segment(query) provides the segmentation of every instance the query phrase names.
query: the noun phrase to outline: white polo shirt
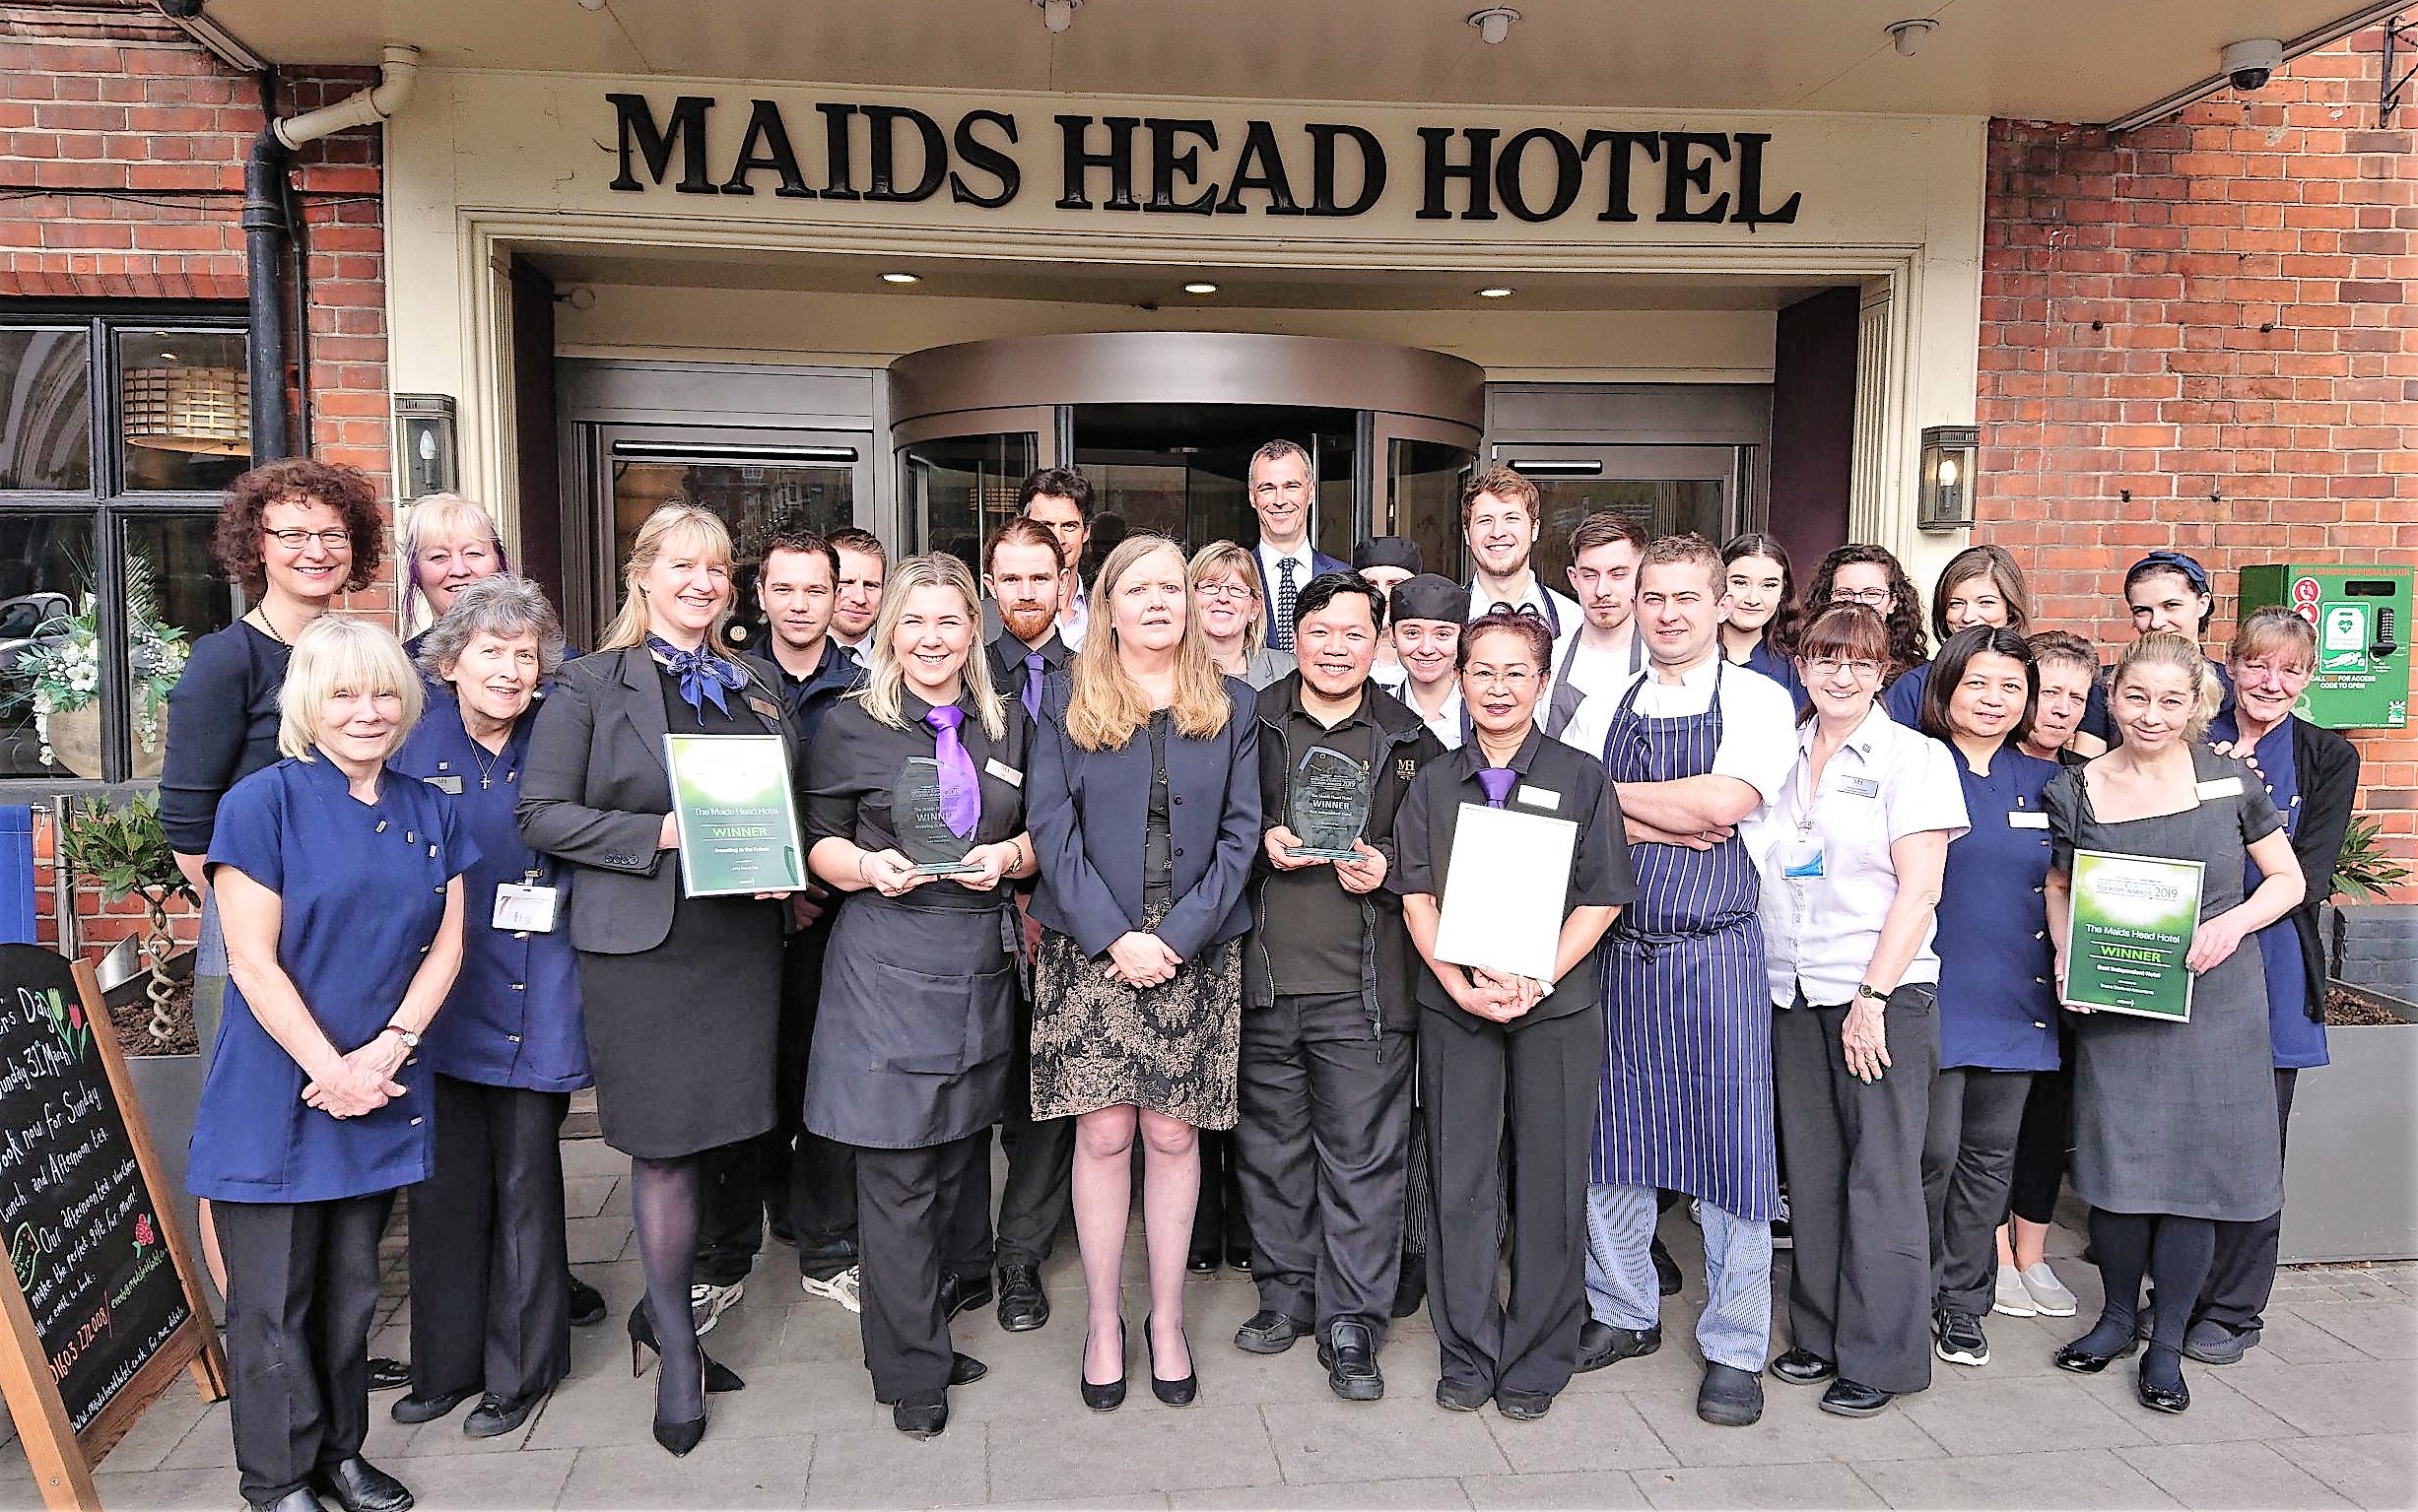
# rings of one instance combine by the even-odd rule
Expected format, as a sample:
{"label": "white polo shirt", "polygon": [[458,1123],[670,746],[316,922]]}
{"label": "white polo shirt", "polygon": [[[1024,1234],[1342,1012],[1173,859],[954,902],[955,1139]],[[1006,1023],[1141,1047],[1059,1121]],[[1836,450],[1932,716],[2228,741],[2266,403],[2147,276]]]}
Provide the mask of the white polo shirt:
{"label": "white polo shirt", "polygon": [[1735,777],[1753,787],[1767,806],[1779,793],[1797,756],[1793,703],[1785,690],[1769,678],[1734,664],[1723,671],[1716,653],[1683,674],[1676,685],[1659,680],[1650,665],[1639,674],[1625,674],[1613,688],[1589,694],[1558,737],[1566,744],[1599,759],[1613,718],[1629,689],[1641,676],[1648,680],[1639,689],[1636,711],[1647,719],[1687,718],[1702,714],[1713,702],[1717,675],[1722,730],[1711,773]]}
{"label": "white polo shirt", "polygon": [[[1910,833],[1941,829],[1952,841],[1970,826],[1962,789],[1947,745],[1896,723],[1876,702],[1862,723],[1825,765],[1818,794],[1809,790],[1815,720],[1801,727],[1780,792],[1748,823],[1746,834],[1761,875],[1761,905],[1770,990],[1776,1007],[1789,1007],[1801,986],[1807,1004],[1833,1007],[1852,1003],[1898,887],[1889,846]],[[1934,928],[1929,928],[1900,981],[1937,983],[1940,963],[1933,948]]]}

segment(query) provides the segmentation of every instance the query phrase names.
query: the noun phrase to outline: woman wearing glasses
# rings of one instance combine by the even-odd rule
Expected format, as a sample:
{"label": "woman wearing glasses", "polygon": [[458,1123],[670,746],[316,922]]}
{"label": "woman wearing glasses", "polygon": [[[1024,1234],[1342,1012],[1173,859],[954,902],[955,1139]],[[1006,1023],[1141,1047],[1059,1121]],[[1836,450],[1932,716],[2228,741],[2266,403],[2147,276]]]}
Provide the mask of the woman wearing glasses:
{"label": "woman wearing glasses", "polygon": [[1830,552],[1815,568],[1806,596],[1805,621],[1809,624],[1835,605],[1855,605],[1869,610],[1883,622],[1885,643],[1881,676],[1884,689],[1928,660],[1929,651],[1920,597],[1894,554],[1878,546],[1851,543]]}
{"label": "woman wearing glasses", "polygon": [[1773,1032],[1776,1097],[1790,1190],[1794,1243],[1789,1307],[1792,1347],[1772,1363],[1773,1374],[1795,1384],[1830,1383],[1819,1406],[1837,1415],[1869,1416],[1931,1379],[1925,1313],[1933,1289],[1921,1166],[1930,1093],[1940,1055],[1933,922],[1949,843],[1968,829],[1965,800],[1946,746],[1892,720],[1874,703],[1891,646],[1880,617],[1860,604],[1839,604],[1818,616],[1802,639],[1797,667],[1810,694],[1793,772],[1751,829],[1750,847],[1759,865],[1770,988],[1778,1012]]}
{"label": "woman wearing glasses", "polygon": [[1188,567],[1194,610],[1194,623],[1217,669],[1260,691],[1297,668],[1294,654],[1267,645],[1265,603],[1260,577],[1251,552],[1231,542],[1218,540],[1192,556]]}

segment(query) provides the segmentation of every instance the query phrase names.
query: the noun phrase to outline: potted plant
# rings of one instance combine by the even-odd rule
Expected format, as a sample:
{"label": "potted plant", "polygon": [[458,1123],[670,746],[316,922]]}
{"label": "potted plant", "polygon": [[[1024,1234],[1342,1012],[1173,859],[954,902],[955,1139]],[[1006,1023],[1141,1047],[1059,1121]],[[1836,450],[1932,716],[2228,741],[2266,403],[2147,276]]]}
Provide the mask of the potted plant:
{"label": "potted plant", "polygon": [[[42,763],[60,765],[79,777],[98,779],[102,771],[99,695],[101,650],[95,594],[87,592],[76,612],[44,620],[10,669],[9,701],[31,701]],[[189,654],[182,629],[160,619],[155,571],[144,556],[128,555],[125,583],[134,733],[134,776],[158,777],[164,757],[168,695],[181,675]]]}

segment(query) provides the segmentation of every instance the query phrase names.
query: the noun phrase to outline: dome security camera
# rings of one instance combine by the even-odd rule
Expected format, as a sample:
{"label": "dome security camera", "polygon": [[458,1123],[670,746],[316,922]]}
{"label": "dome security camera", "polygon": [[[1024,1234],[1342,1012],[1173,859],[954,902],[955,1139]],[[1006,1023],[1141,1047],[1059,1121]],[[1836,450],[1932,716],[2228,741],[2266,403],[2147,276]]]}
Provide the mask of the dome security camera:
{"label": "dome security camera", "polygon": [[2268,83],[2272,73],[2284,65],[2282,42],[2271,38],[2258,38],[2232,42],[2222,49],[2221,66],[2235,89],[2246,92],[2259,91]]}

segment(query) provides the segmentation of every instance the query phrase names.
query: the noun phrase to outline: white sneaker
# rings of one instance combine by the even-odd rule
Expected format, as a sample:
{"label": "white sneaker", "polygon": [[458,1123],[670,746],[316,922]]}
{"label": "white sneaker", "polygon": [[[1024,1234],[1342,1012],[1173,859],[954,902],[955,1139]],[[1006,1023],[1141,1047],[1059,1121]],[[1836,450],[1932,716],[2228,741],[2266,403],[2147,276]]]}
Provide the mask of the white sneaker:
{"label": "white sneaker", "polygon": [[2054,1317],[2073,1316],[2077,1307],[2077,1298],[2057,1278],[2047,1262],[2043,1261],[2019,1273],[2023,1285],[2040,1314]]}
{"label": "white sneaker", "polygon": [[1997,1266],[1992,1311],[2008,1316],[2021,1317],[2037,1316],[2039,1310],[2023,1281],[2022,1274],[2012,1265]]}
{"label": "white sneaker", "polygon": [[689,1290],[695,1332],[701,1337],[712,1330],[721,1314],[728,1308],[737,1304],[744,1296],[744,1280],[721,1287],[707,1282],[694,1282]]}
{"label": "white sneaker", "polygon": [[802,1289],[809,1295],[835,1301],[851,1313],[861,1313],[859,1292],[860,1269],[854,1266],[827,1280],[809,1276],[800,1277]]}

